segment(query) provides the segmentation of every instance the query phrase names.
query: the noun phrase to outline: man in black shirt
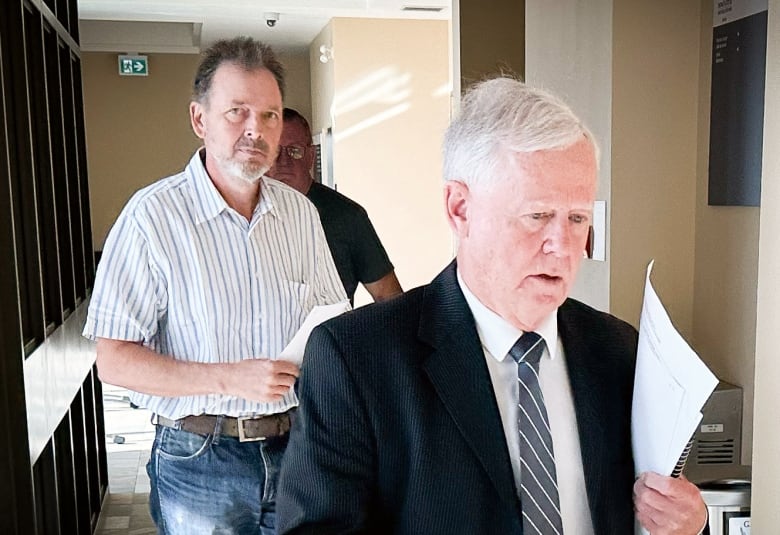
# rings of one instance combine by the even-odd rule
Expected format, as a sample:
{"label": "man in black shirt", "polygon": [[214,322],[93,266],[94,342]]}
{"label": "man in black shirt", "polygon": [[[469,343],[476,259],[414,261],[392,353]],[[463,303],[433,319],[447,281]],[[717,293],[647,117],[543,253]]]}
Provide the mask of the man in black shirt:
{"label": "man in black shirt", "polygon": [[284,123],[277,160],[269,175],[306,195],[318,210],[330,250],[348,296],[352,302],[358,283],[362,283],[375,301],[386,299],[402,292],[392,264],[373,227],[364,208],[354,201],[330,188],[314,182],[311,172],[315,156],[311,141],[311,130],[307,120],[296,110],[285,108],[283,113]]}

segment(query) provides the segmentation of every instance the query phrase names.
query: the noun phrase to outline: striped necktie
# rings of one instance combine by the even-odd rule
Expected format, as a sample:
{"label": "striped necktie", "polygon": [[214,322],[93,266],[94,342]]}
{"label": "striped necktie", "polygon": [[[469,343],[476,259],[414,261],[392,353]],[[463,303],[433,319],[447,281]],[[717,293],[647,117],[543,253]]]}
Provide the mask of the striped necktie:
{"label": "striped necktie", "polygon": [[517,362],[519,394],[518,407],[518,425],[520,437],[521,482],[520,494],[524,535],[543,534],[563,534],[552,439],[546,410],[538,379],[539,362],[545,347],[545,341],[535,332],[525,332],[509,351],[510,356]]}

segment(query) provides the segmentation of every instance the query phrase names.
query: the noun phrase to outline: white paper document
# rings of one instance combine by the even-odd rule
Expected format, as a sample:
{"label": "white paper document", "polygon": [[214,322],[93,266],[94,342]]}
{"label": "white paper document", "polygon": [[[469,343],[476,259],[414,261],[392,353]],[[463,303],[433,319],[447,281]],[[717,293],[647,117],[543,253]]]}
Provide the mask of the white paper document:
{"label": "white paper document", "polygon": [[632,439],[636,473],[653,471],[663,475],[670,475],[702,417],[701,410],[719,381],[675,329],[651,283],[650,276],[653,265],[652,260],[647,269],[643,304],[641,313],[632,410]]}
{"label": "white paper document", "polygon": [[288,344],[278,356],[278,359],[292,362],[300,366],[303,359],[305,346],[312,331],[315,327],[327,320],[337,316],[351,309],[348,301],[334,304],[315,306],[308,315],[299,329]]}

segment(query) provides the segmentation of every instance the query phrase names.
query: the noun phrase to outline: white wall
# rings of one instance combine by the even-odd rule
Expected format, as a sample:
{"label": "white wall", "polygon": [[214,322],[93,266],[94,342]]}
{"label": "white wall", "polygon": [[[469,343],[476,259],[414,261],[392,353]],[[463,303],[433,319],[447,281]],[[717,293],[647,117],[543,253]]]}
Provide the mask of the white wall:
{"label": "white wall", "polygon": [[313,133],[318,133],[327,128],[332,127],[331,106],[333,101],[334,83],[334,60],[323,64],[320,60],[320,46],[332,48],[332,23],[328,23],[310,45],[309,59],[311,82],[311,104],[312,114],[310,118],[310,122]]}
{"label": "white wall", "polygon": [[766,94],[765,101],[764,153],[763,161],[758,272],[758,293],[756,338],[752,508],[752,532],[759,534],[777,533],[780,522],[780,435],[777,404],[780,399],[777,392],[780,381],[780,360],[778,356],[778,327],[780,320],[780,242],[780,154],[777,149],[780,145],[780,0],[769,0],[769,7]]}
{"label": "white wall", "polygon": [[[557,2],[542,0],[526,0],[526,41],[525,78],[529,84],[547,89],[562,97],[585,122],[594,134],[601,148],[600,168],[597,199],[610,199],[611,169],[612,75],[612,0],[565,0]],[[609,310],[610,290],[610,252],[608,247],[606,262],[584,260],[578,278],[571,295],[598,309]],[[608,218],[612,206],[607,203]],[[606,241],[609,245],[609,223]]]}

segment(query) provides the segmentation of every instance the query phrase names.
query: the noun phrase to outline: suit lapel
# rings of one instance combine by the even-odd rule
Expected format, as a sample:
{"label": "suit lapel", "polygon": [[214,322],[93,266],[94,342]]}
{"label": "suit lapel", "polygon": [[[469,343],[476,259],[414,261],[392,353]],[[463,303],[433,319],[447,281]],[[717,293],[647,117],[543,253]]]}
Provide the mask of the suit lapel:
{"label": "suit lapel", "polygon": [[517,503],[512,470],[500,416],[483,351],[472,315],[457,283],[454,261],[426,288],[419,330],[419,337],[435,349],[423,363],[423,367],[440,399],[462,435],[479,460],[502,499],[516,509]]}

